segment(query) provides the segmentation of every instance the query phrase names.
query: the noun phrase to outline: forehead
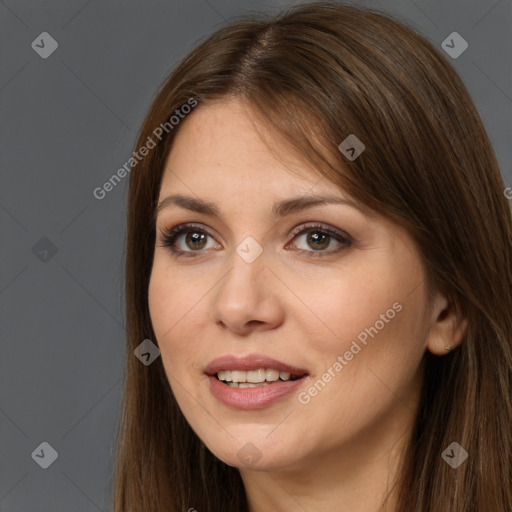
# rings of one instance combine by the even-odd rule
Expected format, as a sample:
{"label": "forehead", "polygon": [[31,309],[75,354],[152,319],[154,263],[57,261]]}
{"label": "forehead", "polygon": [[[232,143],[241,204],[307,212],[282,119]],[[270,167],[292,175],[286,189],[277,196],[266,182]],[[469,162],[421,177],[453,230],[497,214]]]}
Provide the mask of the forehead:
{"label": "forehead", "polygon": [[265,124],[248,104],[237,99],[217,101],[201,105],[183,121],[173,143],[172,148],[166,160],[162,182],[162,193],[168,189],[184,189],[191,186],[198,187],[205,191],[212,190],[216,191],[236,188],[240,194],[245,190],[264,194],[277,191],[284,193],[308,192],[313,186],[316,192],[333,192],[340,189],[324,177],[320,170],[316,168],[295,148],[269,124]]}
{"label": "forehead", "polygon": [[256,122],[249,108],[241,103],[226,102],[209,105],[195,111],[181,127],[166,161],[158,205],[154,212],[155,221],[161,212],[176,206],[195,212],[220,218],[230,217],[241,218],[260,210],[269,214],[274,221],[291,214],[326,205],[338,205],[349,206],[370,218],[372,214],[368,209],[322,175],[312,164],[277,133],[266,131],[266,126]]}

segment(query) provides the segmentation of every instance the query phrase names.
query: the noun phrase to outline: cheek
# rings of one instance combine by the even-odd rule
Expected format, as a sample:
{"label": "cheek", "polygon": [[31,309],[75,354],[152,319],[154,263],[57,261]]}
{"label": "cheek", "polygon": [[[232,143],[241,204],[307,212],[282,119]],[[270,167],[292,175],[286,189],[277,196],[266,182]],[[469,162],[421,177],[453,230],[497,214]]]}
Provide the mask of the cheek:
{"label": "cheek", "polygon": [[[338,336],[321,348],[316,348],[316,357],[312,355],[310,359],[320,362],[314,366],[316,371],[310,385],[300,397],[302,403],[308,402],[303,412],[307,416],[316,417],[315,425],[323,422],[325,428],[333,437],[352,434],[383,417],[397,404],[402,404],[405,412],[413,410],[419,381],[419,367],[423,356],[421,322],[417,321],[421,310],[422,298],[393,293],[389,296],[384,294],[360,305],[348,300],[344,302],[345,310],[337,318],[337,323],[331,319]],[[381,313],[386,320],[380,318]]]}
{"label": "cheek", "polygon": [[350,386],[361,380],[366,386],[370,381],[372,369],[395,386],[413,377],[423,355],[426,339],[424,318],[426,305],[423,287],[417,285],[421,275],[416,276],[412,272],[406,277],[390,267],[384,272],[381,267],[378,272],[352,273],[341,280],[324,285],[323,292],[309,297],[308,305],[323,322],[309,314],[309,327],[303,323],[303,331],[308,333],[311,348],[317,353],[316,377],[321,376],[338,361],[338,356],[342,356],[343,369],[338,371],[336,375],[350,376]]}
{"label": "cheek", "polygon": [[199,300],[195,291],[193,282],[183,282],[183,279],[175,268],[165,263],[163,257],[155,257],[155,261],[153,266],[148,289],[148,302],[153,328],[158,338],[162,337],[162,342],[168,337],[174,335],[174,332],[180,328],[180,324],[187,320],[194,315],[194,305]]}
{"label": "cheek", "polygon": [[183,304],[179,299],[179,293],[176,292],[176,287],[169,283],[165,272],[162,272],[157,265],[152,272],[148,290],[148,302],[152,326],[160,348],[162,360],[166,369],[169,370],[169,362],[175,360],[175,353],[179,345],[172,340],[178,340],[180,319],[183,319],[185,312]]}
{"label": "cheek", "polygon": [[183,374],[186,379],[191,372],[187,371],[195,367],[200,340],[195,334],[203,332],[200,323],[205,314],[204,303],[201,299],[205,293],[201,283],[195,283],[181,277],[178,272],[174,269],[155,261],[148,288],[148,302],[152,326],[161,352],[162,361],[168,374]]}
{"label": "cheek", "polygon": [[152,325],[160,351],[160,355],[166,376],[173,393],[182,410],[186,396],[182,396],[181,390],[183,386],[190,386],[185,380],[189,372],[185,371],[187,367],[187,353],[183,350],[184,346],[180,346],[179,340],[183,339],[180,335],[180,318],[183,319],[185,312],[176,292],[158,269],[154,267],[151,277],[148,290],[148,301],[151,320]]}
{"label": "cheek", "polygon": [[[311,326],[308,330],[313,348],[325,354],[327,346],[329,352],[342,353],[348,349],[352,341],[361,333],[373,326],[377,321],[380,328],[388,331],[388,326],[395,322],[395,317],[384,324],[379,315],[389,312],[385,319],[400,315],[392,306],[404,295],[398,283],[390,275],[389,270],[375,276],[371,266],[359,269],[353,269],[349,272],[343,272],[334,279],[326,279],[312,291],[311,286],[305,286],[304,293],[309,289],[305,303],[311,313],[303,317],[303,322]],[[364,334],[360,337],[364,340]]]}
{"label": "cheek", "polygon": [[176,298],[163,273],[154,267],[151,276],[148,289],[148,303],[151,320],[154,332],[159,341],[163,341],[164,335],[172,326],[176,319],[175,317],[179,314]]}

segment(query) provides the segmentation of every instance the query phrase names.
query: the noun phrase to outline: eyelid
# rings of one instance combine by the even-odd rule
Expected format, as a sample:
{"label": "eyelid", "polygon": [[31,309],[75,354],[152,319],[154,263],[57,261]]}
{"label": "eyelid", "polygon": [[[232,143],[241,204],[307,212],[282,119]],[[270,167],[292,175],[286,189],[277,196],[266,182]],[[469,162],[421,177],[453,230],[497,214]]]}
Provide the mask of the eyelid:
{"label": "eyelid", "polygon": [[[294,238],[303,231],[317,229],[328,233],[348,240],[352,240],[352,237],[347,233],[343,231],[326,224],[320,222],[312,221],[302,223],[298,226],[292,230],[291,235]],[[307,225],[311,223],[311,225]]]}

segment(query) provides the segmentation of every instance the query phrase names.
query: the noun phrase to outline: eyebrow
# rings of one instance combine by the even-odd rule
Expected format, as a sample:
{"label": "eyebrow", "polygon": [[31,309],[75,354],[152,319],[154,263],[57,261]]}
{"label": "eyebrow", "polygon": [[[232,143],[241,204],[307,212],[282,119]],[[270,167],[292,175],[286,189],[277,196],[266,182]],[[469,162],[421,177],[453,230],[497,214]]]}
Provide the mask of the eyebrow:
{"label": "eyebrow", "polygon": [[[310,195],[306,196],[298,197],[283,200],[274,204],[271,211],[272,218],[281,218],[290,214],[300,212],[313,207],[330,204],[338,204],[350,206],[360,211],[361,213],[366,214],[366,209],[362,206],[350,200],[336,196],[316,195]],[[154,211],[153,218],[155,222],[157,217],[161,211],[174,205],[202,214],[221,217],[221,213],[219,208],[215,203],[204,201],[200,199],[180,194],[173,194],[163,199],[157,206]]]}

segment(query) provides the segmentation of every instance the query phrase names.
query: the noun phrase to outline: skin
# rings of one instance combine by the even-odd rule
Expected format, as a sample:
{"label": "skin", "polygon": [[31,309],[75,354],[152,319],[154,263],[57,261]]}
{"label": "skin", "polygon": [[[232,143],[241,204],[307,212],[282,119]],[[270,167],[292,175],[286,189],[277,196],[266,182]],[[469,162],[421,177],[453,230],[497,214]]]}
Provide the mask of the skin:
{"label": "skin", "polygon": [[[394,511],[395,493],[391,492],[418,406],[425,350],[442,355],[462,341],[467,325],[441,293],[428,305],[424,269],[413,241],[402,228],[374,214],[368,215],[348,205],[326,204],[274,220],[269,213],[274,202],[291,197],[324,193],[350,199],[348,195],[322,176],[270,128],[261,124],[249,105],[233,98],[200,106],[183,121],[165,165],[159,201],[176,192],[218,204],[222,217],[199,214],[174,205],[160,210],[156,220],[157,237],[149,289],[149,308],[165,371],[182,412],[198,436],[217,457],[240,470],[251,511],[328,510],[377,511],[389,493],[385,510]],[[213,359],[225,355],[263,354],[307,370],[309,374],[299,391],[307,391],[347,351],[360,332],[374,325],[397,302],[403,307],[362,348],[306,405],[300,402],[295,392],[262,409],[240,410],[222,404],[211,393],[204,369]],[[195,223],[211,234],[202,245],[179,236],[174,245],[194,256],[175,256],[159,240],[157,235],[183,223]],[[318,223],[350,235],[349,247],[332,237],[323,245],[303,234],[293,237],[294,228]],[[241,258],[235,249],[249,235],[264,249],[252,264]],[[236,454],[249,442],[260,457],[250,465]],[[307,256],[321,251],[320,257]]]}

